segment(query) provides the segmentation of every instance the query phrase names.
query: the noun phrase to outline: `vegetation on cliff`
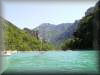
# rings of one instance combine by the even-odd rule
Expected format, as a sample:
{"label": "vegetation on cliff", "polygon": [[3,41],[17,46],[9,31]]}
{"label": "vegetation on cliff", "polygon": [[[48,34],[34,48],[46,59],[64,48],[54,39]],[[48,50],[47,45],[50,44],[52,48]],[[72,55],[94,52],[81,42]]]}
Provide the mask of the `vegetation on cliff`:
{"label": "vegetation on cliff", "polygon": [[[77,49],[81,50],[79,49],[84,50],[93,50],[94,48],[94,44],[96,48],[96,42],[95,44],[96,41],[98,45],[99,45],[100,40],[99,42],[100,37],[99,39],[100,29],[100,25],[99,27],[100,23],[100,2],[98,2],[95,7],[92,7],[91,9],[93,11],[90,11],[90,9],[88,11],[85,16],[81,19],[78,25],[78,27],[76,31],[75,31],[73,35],[74,35],[74,38],[66,40],[66,42],[62,45],[62,49],[64,50],[71,49],[76,50],[74,49],[78,50]],[[98,47],[100,46],[97,46]]]}
{"label": "vegetation on cliff", "polygon": [[51,50],[55,48],[52,46],[52,45],[45,42],[42,42],[42,44],[41,44],[41,40],[39,39],[35,36],[33,36],[29,33],[21,29],[20,29],[10,22],[6,20],[2,19],[2,24],[4,27],[4,37],[5,43],[4,41],[5,45],[5,50],[18,50],[22,51],[29,50]]}

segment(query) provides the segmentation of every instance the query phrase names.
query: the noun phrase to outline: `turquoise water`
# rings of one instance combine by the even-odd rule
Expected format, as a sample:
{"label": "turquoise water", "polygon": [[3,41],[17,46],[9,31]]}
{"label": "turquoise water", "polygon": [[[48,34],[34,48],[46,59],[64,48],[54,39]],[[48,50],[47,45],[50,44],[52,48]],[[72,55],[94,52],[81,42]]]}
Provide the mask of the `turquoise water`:
{"label": "turquoise water", "polygon": [[99,69],[98,68],[99,63],[98,65],[98,52],[94,51],[52,51],[38,52],[35,51],[31,52],[19,52],[8,57],[9,61],[7,62],[9,62],[8,67],[5,71],[6,72],[33,72],[37,73],[42,72],[54,72],[71,73],[69,72],[73,73],[72,72],[78,73],[82,72],[80,73],[87,73],[85,72],[90,73],[88,72],[94,73],[98,73]]}
{"label": "turquoise water", "polygon": [[8,65],[8,62],[6,61],[8,61],[6,57],[0,56],[0,75],[1,75],[1,73],[5,71]]}

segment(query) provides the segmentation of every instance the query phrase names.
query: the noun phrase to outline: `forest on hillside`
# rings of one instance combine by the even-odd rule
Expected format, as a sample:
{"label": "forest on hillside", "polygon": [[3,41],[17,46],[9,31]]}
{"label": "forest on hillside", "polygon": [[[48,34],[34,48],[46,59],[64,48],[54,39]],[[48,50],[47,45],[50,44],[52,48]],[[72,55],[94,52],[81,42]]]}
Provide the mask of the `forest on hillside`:
{"label": "forest on hillside", "polygon": [[99,45],[100,41],[100,35],[99,37],[100,31],[100,1],[93,7],[88,9],[85,15],[80,21],[79,26],[76,31],[75,31],[73,35],[74,35],[74,38],[72,39],[65,40],[67,41],[63,44],[62,49],[64,50],[68,49],[77,50],[95,50],[93,49],[98,50],[100,49],[100,43]]}
{"label": "forest on hillside", "polygon": [[[70,50],[68,49],[75,50],[89,50],[100,49],[99,46],[100,40],[99,36],[100,30],[100,17],[99,19],[100,15],[100,1],[93,7],[88,9],[86,13],[83,13],[86,15],[82,17],[78,22],[76,26],[73,30],[72,32],[72,30],[68,32],[67,30],[66,32],[67,28],[62,33],[58,34],[59,31],[53,30],[52,33],[57,33],[56,35],[52,35],[50,31],[49,33],[55,38],[50,39],[51,40],[53,39],[53,43],[51,42],[49,42],[44,39],[41,40],[39,36],[38,35],[38,30],[36,31],[25,28],[26,29],[21,29],[17,27],[17,26],[6,20],[2,18],[0,19],[2,19],[2,23],[4,30],[4,40],[5,50],[14,50],[25,51],[30,50],[34,51],[35,50],[40,51],[45,50],[43,51],[54,50]],[[60,24],[64,26],[62,28],[58,27],[58,29],[62,30],[66,24]],[[55,43],[56,45],[58,41],[61,43],[56,46]],[[72,26],[73,26],[73,24],[69,24]],[[69,29],[70,30],[72,27],[69,28]],[[47,28],[47,30],[49,29],[51,28]],[[57,28],[56,26],[55,30]],[[59,34],[60,36],[60,37],[58,36]],[[69,34],[69,38],[68,36]],[[55,40],[56,38],[56,42]],[[61,37],[62,36],[64,37]]]}
{"label": "forest on hillside", "polygon": [[77,28],[76,32],[74,32],[73,36],[74,34],[74,38],[72,39],[70,39],[66,40],[65,44],[61,47],[64,49],[70,48],[73,49],[85,49],[83,50],[87,49],[91,49],[89,50],[93,49],[93,15],[88,15],[90,16],[86,16],[81,19],[79,24],[81,25]]}
{"label": "forest on hillside", "polygon": [[14,25],[10,22],[2,18],[2,24],[4,28],[4,40],[5,50],[17,50],[21,51],[34,50],[39,50],[39,51],[43,50],[47,51],[45,50],[53,50],[54,47],[49,43],[48,43],[44,41],[41,42],[41,40],[37,38],[37,35],[34,35],[34,36],[27,32],[21,29],[20,29]]}

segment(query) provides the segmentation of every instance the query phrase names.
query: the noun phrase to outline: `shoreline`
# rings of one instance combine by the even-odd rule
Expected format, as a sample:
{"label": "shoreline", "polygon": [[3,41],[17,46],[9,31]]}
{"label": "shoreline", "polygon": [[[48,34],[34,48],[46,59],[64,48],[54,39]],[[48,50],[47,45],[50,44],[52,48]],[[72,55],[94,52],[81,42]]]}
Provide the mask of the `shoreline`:
{"label": "shoreline", "polygon": [[5,50],[3,51],[2,52],[1,50],[0,55],[9,56],[13,54],[17,53],[17,49],[16,51],[14,50],[15,51]]}
{"label": "shoreline", "polygon": [[[2,54],[6,55],[6,54],[10,55],[20,52],[48,52],[46,51],[23,51],[11,50],[13,51],[9,50],[3,50],[5,51],[0,51],[1,56]],[[65,50],[68,51],[73,51],[71,50]],[[55,51],[57,50],[53,50],[53,52]],[[58,52],[60,51],[62,50],[58,50]]]}

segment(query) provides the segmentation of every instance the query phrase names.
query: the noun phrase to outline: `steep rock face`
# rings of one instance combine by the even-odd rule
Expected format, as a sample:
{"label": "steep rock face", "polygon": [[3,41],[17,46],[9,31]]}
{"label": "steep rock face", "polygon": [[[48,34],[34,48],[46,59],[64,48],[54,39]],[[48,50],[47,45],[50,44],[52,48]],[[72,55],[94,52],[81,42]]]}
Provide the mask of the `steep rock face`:
{"label": "steep rock face", "polygon": [[93,14],[95,10],[95,8],[94,7],[90,7],[85,13],[85,16],[88,16]]}
{"label": "steep rock face", "polygon": [[75,23],[64,23],[56,25],[48,23],[44,23],[42,24],[38,27],[37,27],[34,29],[32,30],[37,30],[39,32],[39,36],[43,39],[51,43],[56,44],[61,44],[65,39],[70,38],[73,36],[73,33],[76,29],[78,24],[76,24],[80,21],[75,21]]}
{"label": "steep rock face", "polygon": [[61,47],[66,50],[66,49],[71,48],[69,49],[79,50],[77,49],[82,50],[99,50],[100,48],[100,1],[93,7],[88,9],[85,16],[80,19],[80,22],[76,31],[74,34],[74,38],[68,42],[68,41]]}
{"label": "steep rock face", "polygon": [[[52,44],[57,44],[61,42],[63,41],[61,40],[65,39],[62,37],[66,35],[64,33],[67,31],[69,31],[69,27],[73,25],[70,23],[63,23],[58,25],[51,31],[49,31],[49,35],[51,35],[50,42],[54,43]],[[67,38],[66,36],[65,38]],[[70,32],[69,33],[70,35]]]}
{"label": "steep rock face", "polygon": [[26,28],[22,29],[26,32],[27,32],[32,35],[32,36],[37,38],[38,39],[39,39],[38,32],[39,31],[33,31],[30,29]]}
{"label": "steep rock face", "polygon": [[78,20],[76,20],[73,24],[68,27],[67,30],[66,30],[61,34],[57,37],[56,38],[55,37],[53,41],[58,43],[59,44],[64,43],[64,41],[70,38],[73,38],[74,37],[73,34],[76,30],[78,27],[78,25],[80,21]]}
{"label": "steep rock face", "polygon": [[44,23],[39,26],[33,29],[32,31],[38,31],[39,35],[38,33],[40,39],[42,39],[48,41],[50,37],[49,35],[49,31],[50,32],[57,26],[49,23]]}
{"label": "steep rock face", "polygon": [[95,50],[100,50],[100,0],[96,3],[95,7],[94,18],[94,41],[93,45]]}

